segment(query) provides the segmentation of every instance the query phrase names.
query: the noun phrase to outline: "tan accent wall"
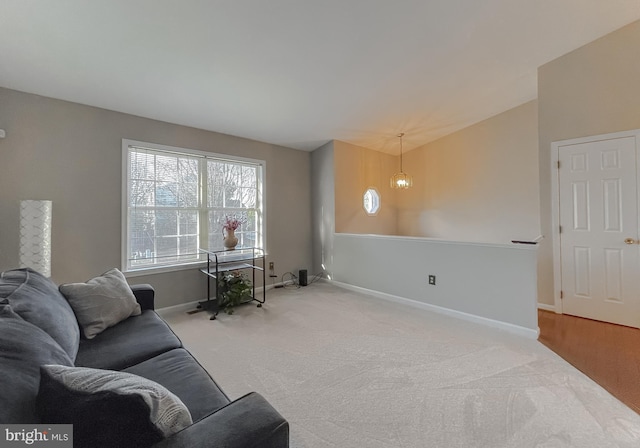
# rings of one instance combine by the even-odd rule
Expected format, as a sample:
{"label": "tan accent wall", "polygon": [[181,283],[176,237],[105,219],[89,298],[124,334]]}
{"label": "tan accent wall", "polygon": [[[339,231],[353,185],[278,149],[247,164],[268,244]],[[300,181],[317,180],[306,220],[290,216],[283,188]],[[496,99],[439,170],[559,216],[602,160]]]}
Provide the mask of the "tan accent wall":
{"label": "tan accent wall", "polygon": [[[277,274],[311,267],[310,153],[231,136],[162,122],[116,112],[0,88],[0,128],[6,130],[6,139],[0,139],[0,271],[18,266],[19,201],[25,199],[51,199],[53,204],[52,245],[52,277],[57,283],[84,281],[113,267],[121,267],[121,193],[122,177],[121,142],[123,138],[193,149],[266,160],[267,251],[269,260],[275,262]],[[152,283],[157,291],[157,306],[161,307],[206,298],[205,277],[195,269],[182,271],[131,278],[130,283]]]}
{"label": "tan accent wall", "polygon": [[[339,141],[334,141],[335,197],[335,232],[340,233],[349,233],[391,235],[397,235],[397,215],[395,193],[390,187],[390,178],[399,168],[398,157],[347,143]],[[376,215],[368,215],[363,208],[363,196],[368,188],[375,188],[380,195],[381,207]]]}
{"label": "tan accent wall", "polygon": [[539,302],[552,305],[554,301],[553,294],[553,251],[551,236],[556,229],[551,229],[551,143],[556,141],[615,132],[640,128],[640,22],[635,22],[544,65],[538,69],[539,147],[540,202],[542,231],[547,236],[540,248],[538,280]]}
{"label": "tan accent wall", "polygon": [[406,171],[414,177],[413,189],[398,191],[398,230],[400,235],[429,237],[460,241],[507,243],[514,239],[530,240],[540,235],[539,212],[537,101],[532,101],[408,152],[405,156]]}

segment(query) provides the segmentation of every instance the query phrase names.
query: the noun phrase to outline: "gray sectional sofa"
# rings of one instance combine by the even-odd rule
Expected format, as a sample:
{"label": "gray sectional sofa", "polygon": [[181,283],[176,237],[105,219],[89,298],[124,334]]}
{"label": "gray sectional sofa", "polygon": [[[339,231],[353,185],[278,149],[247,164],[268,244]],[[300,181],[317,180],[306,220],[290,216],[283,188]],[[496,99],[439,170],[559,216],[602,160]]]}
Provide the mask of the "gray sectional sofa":
{"label": "gray sectional sofa", "polygon": [[[250,393],[232,402],[206,371],[184,347],[179,339],[154,310],[154,289],[148,285],[131,286],[132,291],[140,307],[129,317],[105,329],[90,340],[85,337],[70,303],[51,280],[30,269],[18,269],[0,273],[0,376],[2,383],[0,390],[0,424],[74,423],[74,446],[89,445],[93,446],[218,447],[263,447],[289,447],[289,430],[287,421],[258,393]],[[84,390],[69,392],[66,383],[55,382],[43,368],[52,365],[84,370],[101,369],[134,374],[126,378],[145,378],[174,397],[188,410],[191,419],[174,433],[163,433],[151,424],[149,429],[149,418],[139,415],[155,406],[137,396],[133,401],[114,391],[88,392]]]}

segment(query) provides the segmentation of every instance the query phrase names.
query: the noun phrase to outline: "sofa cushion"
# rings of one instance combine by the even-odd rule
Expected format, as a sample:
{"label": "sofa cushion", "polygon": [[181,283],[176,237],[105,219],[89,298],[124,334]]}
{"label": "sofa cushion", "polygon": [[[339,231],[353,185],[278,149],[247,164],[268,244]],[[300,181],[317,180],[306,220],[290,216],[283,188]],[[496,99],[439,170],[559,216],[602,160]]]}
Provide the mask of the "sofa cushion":
{"label": "sofa cushion", "polygon": [[133,316],[118,324],[107,329],[92,339],[81,339],[80,346],[75,362],[76,366],[91,367],[95,368],[120,370],[148,359],[159,354],[182,346],[181,342],[165,322],[154,311],[146,310],[139,316]]}
{"label": "sofa cushion", "polygon": [[195,359],[189,352],[181,348],[167,352],[124,370],[131,373],[147,378],[162,385],[178,396],[188,408],[194,422],[228,404],[230,401],[207,372]]}
{"label": "sofa cushion", "polygon": [[123,274],[117,269],[112,269],[101,276],[93,278],[85,283],[72,283],[60,285],[59,289],[69,302],[83,330],[84,335],[87,339],[91,339],[109,327],[113,326],[129,317],[141,314],[141,309]]}
{"label": "sofa cushion", "polygon": [[85,447],[145,447],[173,434],[192,424],[192,420],[188,410],[178,397],[159,384],[139,376],[123,372],[56,365],[46,365],[41,367],[41,379],[38,400],[38,408],[42,421],[46,423],[74,424],[74,446]]}
{"label": "sofa cushion", "polygon": [[69,366],[73,365],[69,356],[51,336],[41,329],[25,320],[13,311],[7,299],[0,302],[0,377],[2,392],[0,396],[0,423],[5,424],[18,423],[22,424],[38,422],[35,405],[40,381],[40,365],[50,363],[61,364]]}
{"label": "sofa cushion", "polygon": [[74,313],[69,304],[58,290],[57,286],[48,278],[29,268],[4,271],[0,276],[0,298],[7,298],[13,310],[25,320],[40,328],[50,335],[67,353],[71,359],[75,359],[78,349],[80,336],[78,324]]}

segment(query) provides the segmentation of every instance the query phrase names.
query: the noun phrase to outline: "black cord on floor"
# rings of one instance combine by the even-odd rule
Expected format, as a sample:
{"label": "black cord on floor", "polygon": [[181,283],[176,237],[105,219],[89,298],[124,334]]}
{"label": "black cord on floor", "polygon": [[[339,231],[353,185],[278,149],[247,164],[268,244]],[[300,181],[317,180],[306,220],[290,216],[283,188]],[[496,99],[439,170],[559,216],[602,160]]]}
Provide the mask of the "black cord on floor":
{"label": "black cord on floor", "polygon": [[[294,274],[291,272],[287,272],[282,275],[282,282],[281,280],[282,285],[286,288],[299,288],[298,277]],[[290,276],[290,280],[285,280],[285,276]]]}
{"label": "black cord on floor", "polygon": [[[300,288],[299,281],[298,277],[292,272],[288,272],[283,274],[281,278],[281,284],[286,288]],[[308,284],[309,285],[321,279],[324,275],[324,271],[322,271],[315,275]],[[286,276],[289,278],[285,279],[285,277]]]}
{"label": "black cord on floor", "polygon": [[321,273],[316,274],[308,284],[311,284],[319,280],[324,277],[324,271],[319,272]]}

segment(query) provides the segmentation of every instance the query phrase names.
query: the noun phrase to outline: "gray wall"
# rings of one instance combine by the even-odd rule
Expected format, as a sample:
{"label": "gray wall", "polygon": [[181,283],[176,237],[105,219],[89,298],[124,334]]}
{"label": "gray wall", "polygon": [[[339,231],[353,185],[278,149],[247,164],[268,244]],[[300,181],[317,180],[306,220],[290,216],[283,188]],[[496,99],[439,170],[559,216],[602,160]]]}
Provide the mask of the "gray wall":
{"label": "gray wall", "polygon": [[332,141],[311,152],[311,186],[312,198],[311,202],[312,212],[313,254],[313,274],[323,272],[331,276],[332,271],[333,243],[335,228],[335,185],[334,162],[334,142]]}
{"label": "gray wall", "polygon": [[640,128],[640,59],[637,54],[640,47],[640,21],[633,23],[540,67],[538,73],[539,155],[540,197],[542,233],[546,236],[539,251],[539,302],[554,305],[553,288],[553,251],[551,235],[558,230],[551,227],[551,142]]}
{"label": "gray wall", "polygon": [[[340,282],[438,307],[488,319],[505,325],[496,325],[502,328],[513,328],[532,337],[537,336],[537,310],[536,247],[527,245],[508,245],[452,242],[425,238],[369,235],[336,234],[334,252],[334,280]],[[428,275],[436,275],[436,285],[428,285]]]}
{"label": "gray wall", "polygon": [[[124,138],[193,149],[266,160],[267,259],[274,261],[277,275],[311,266],[310,153],[222,134],[162,122],[116,112],[0,88],[0,129],[6,130],[7,136],[0,141],[0,270],[18,267],[19,201],[25,199],[49,199],[53,201],[52,257],[52,279],[58,283],[84,281],[113,267],[120,267],[121,237],[121,142]],[[161,307],[204,298],[206,294],[204,276],[194,269],[130,278],[130,283],[150,282],[157,290],[157,305]]]}

